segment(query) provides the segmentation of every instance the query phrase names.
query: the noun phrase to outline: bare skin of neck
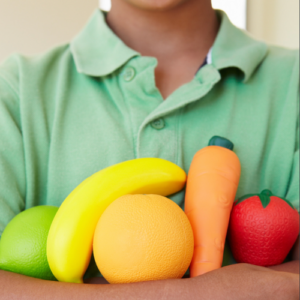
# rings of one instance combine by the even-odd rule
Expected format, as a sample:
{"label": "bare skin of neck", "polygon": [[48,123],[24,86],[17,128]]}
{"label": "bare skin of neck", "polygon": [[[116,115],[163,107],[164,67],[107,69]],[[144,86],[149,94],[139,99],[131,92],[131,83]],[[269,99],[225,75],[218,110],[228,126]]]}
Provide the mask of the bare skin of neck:
{"label": "bare skin of neck", "polygon": [[172,8],[164,10],[149,10],[139,8],[123,0],[112,0],[112,8],[107,17],[107,22],[111,29],[123,40],[126,45],[140,53],[144,56],[149,56],[157,58],[159,64],[155,70],[156,85],[163,97],[165,99],[180,86],[192,80],[205,58],[214,41],[218,31],[219,26],[217,18],[211,6],[210,0],[186,0]]}

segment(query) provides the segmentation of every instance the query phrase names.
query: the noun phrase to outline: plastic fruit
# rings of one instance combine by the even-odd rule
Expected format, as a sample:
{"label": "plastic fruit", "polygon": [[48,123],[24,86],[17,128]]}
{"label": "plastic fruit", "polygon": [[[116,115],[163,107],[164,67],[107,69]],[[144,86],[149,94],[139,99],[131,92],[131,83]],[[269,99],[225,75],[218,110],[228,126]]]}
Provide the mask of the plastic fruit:
{"label": "plastic fruit", "polygon": [[67,282],[82,283],[83,276],[89,264],[92,252],[93,235],[98,221],[100,217],[107,207],[116,199],[124,195],[134,193],[152,193],[164,195],[169,195],[179,191],[184,187],[186,180],[186,174],[180,167],[168,161],[157,158],[141,158],[120,163],[107,168],[96,173],[81,183],[65,200],[59,209],[50,229],[47,246],[47,254],[50,267],[57,280]]}
{"label": "plastic fruit", "polygon": [[290,202],[274,195],[269,190],[265,190],[258,194],[247,195],[235,202],[231,215],[229,230],[229,239],[230,245],[233,255],[237,262],[242,263],[247,263],[262,266],[269,266],[281,264],[288,254],[297,239],[299,232],[299,215],[297,211]]}
{"label": "plastic fruit", "polygon": [[225,241],[232,207],[235,197],[239,182],[241,168],[239,159],[233,151],[233,144],[228,140],[222,137],[214,136],[210,141],[208,146],[197,152],[194,157],[188,174],[185,201],[185,211],[191,223],[194,233],[195,245],[194,256],[190,268],[190,277],[198,276],[221,267],[223,259]]}
{"label": "plastic fruit", "polygon": [[101,217],[96,228],[93,245],[95,261],[101,273],[109,283],[125,283],[176,278],[181,278],[185,273],[188,268],[192,258],[194,245],[193,234],[190,224],[185,214],[177,204],[170,200],[162,196],[156,195],[126,195],[113,202],[106,210]]}
{"label": "plastic fruit", "polygon": [[25,275],[32,277],[48,280],[56,280],[48,266],[46,251],[47,238],[51,223],[58,209],[57,207],[51,206],[36,206],[20,213],[12,219],[3,232],[0,242],[0,269]]}

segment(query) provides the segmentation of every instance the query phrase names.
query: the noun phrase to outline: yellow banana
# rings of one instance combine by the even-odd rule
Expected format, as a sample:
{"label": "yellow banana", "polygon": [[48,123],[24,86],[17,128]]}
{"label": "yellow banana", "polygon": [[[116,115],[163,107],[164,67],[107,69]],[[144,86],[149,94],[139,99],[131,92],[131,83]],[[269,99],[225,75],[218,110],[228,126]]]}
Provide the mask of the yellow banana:
{"label": "yellow banana", "polygon": [[179,191],[184,187],[186,180],[186,174],[180,167],[168,161],[157,158],[141,158],[120,163],[99,171],[85,180],[76,188],[71,193],[64,201],[58,211],[52,223],[49,233],[47,243],[47,256],[50,267],[55,277],[60,281],[66,282],[83,283],[83,276],[89,264],[92,252],[92,245],[94,232],[98,221],[105,209],[116,199],[125,194],[157,194],[165,196],[172,194]]}

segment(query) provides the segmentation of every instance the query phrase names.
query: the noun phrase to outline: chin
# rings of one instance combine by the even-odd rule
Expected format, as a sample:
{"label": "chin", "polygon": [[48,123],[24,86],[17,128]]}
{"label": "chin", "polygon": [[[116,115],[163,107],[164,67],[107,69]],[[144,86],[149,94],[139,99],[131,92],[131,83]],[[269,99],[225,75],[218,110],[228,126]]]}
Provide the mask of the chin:
{"label": "chin", "polygon": [[188,0],[127,0],[125,1],[129,3],[132,5],[141,9],[155,11],[165,11],[173,8],[187,1]]}

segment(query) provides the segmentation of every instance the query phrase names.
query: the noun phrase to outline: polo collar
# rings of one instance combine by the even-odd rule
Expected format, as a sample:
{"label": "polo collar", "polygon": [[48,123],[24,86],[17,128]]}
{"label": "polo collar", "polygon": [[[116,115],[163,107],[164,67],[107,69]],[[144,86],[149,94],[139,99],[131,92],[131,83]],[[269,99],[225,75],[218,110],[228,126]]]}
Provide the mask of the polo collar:
{"label": "polo collar", "polygon": [[121,39],[116,36],[106,23],[105,18],[105,13],[98,9],[97,9],[92,16],[82,31],[75,37],[71,43],[71,51],[73,55],[78,72],[81,73],[92,76],[104,76],[111,73],[123,65],[131,58],[141,54],[126,46]]}
{"label": "polo collar", "polygon": [[244,75],[244,83],[248,80],[266,55],[268,47],[265,43],[254,39],[245,31],[236,27],[232,24],[227,16],[223,11],[217,10],[216,12],[221,21],[220,28],[212,49],[212,65],[219,70],[232,67],[236,67],[242,71]]}
{"label": "polo collar", "polygon": [[[85,28],[75,37],[71,43],[71,51],[73,55],[78,72],[93,76],[104,76],[111,73],[123,65],[134,56],[139,56],[140,54],[132,49],[125,45],[123,41],[118,37],[114,33],[108,26],[105,19],[105,13],[97,9],[92,16]],[[221,21],[220,28],[212,48],[211,58],[211,62],[214,67],[219,70],[232,67],[236,67],[242,71],[244,75],[244,83],[248,80],[259,64],[267,54],[267,45],[260,41],[255,40],[245,31],[234,26],[224,12],[217,10],[216,12]]]}

